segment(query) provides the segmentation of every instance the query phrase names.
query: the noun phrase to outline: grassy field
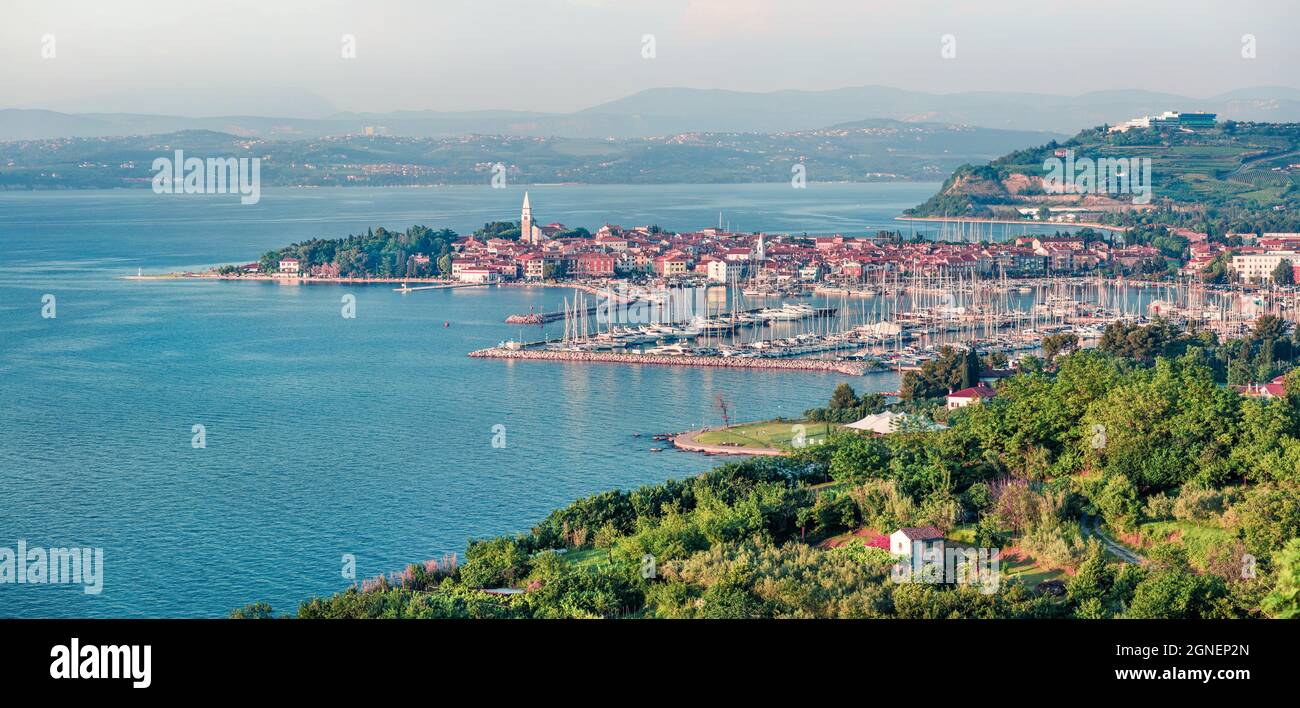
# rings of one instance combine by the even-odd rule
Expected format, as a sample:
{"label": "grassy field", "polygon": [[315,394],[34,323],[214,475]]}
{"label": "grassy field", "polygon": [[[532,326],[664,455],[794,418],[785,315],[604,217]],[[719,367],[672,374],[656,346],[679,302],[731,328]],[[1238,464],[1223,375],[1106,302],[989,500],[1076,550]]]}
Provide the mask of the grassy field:
{"label": "grassy field", "polygon": [[1185,547],[1189,560],[1194,567],[1204,569],[1208,553],[1213,550],[1231,547],[1234,540],[1233,535],[1222,528],[1183,521],[1159,521],[1142,523],[1139,527],[1139,532],[1144,541],[1159,542],[1175,539]]}
{"label": "grassy field", "polygon": [[752,448],[771,448],[775,449],[792,445],[791,441],[801,431],[795,426],[804,426],[802,431],[808,443],[812,443],[817,439],[824,438],[831,432],[842,427],[838,424],[818,423],[811,423],[804,421],[788,420],[786,421],[766,421],[747,423],[702,433],[695,437],[696,442],[707,445],[730,445]]}
{"label": "grassy field", "polygon": [[562,556],[566,562],[576,568],[589,569],[609,561],[609,551],[605,549],[595,548],[586,548],[584,549],[571,549]]}
{"label": "grassy field", "polygon": [[[1055,568],[1049,569],[1041,567],[1035,559],[1028,557],[1020,558],[1004,558],[1000,560],[1000,572],[1005,580],[1020,582],[1031,588],[1042,582],[1052,580],[1063,580],[1068,577],[1064,571]],[[949,531],[945,536],[946,546],[954,548],[975,548],[975,526],[971,524],[962,524]]]}

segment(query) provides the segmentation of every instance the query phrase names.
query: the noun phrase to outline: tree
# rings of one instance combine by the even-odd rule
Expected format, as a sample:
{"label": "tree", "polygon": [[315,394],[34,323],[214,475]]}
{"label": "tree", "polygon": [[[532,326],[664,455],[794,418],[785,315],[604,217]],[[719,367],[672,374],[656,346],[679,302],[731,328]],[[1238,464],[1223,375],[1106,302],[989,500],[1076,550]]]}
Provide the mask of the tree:
{"label": "tree", "polygon": [[1262,315],[1257,320],[1249,338],[1255,342],[1263,342],[1278,341],[1287,339],[1290,324],[1276,315]]}
{"label": "tree", "polygon": [[1295,284],[1294,272],[1292,264],[1289,259],[1281,259],[1271,274],[1274,283],[1280,285],[1291,285]]}
{"label": "tree", "polygon": [[494,238],[499,239],[518,240],[521,235],[521,228],[518,223],[509,221],[497,221],[485,223],[483,227],[474,231],[473,236],[474,238],[485,241]]}
{"label": "tree", "polygon": [[451,275],[453,258],[450,254],[446,254],[437,259],[438,274],[447,276]]}
{"label": "tree", "polygon": [[982,361],[983,367],[993,370],[1004,369],[1008,367],[1010,363],[1008,356],[1002,352],[993,352],[983,356]]}
{"label": "tree", "polygon": [[273,618],[273,611],[271,605],[264,601],[257,601],[231,611],[229,614],[229,619],[268,619]]}
{"label": "tree", "polygon": [[829,402],[828,407],[834,410],[850,408],[856,408],[860,402],[852,386],[846,383],[840,383],[834,390]]}
{"label": "tree", "polygon": [[1185,550],[1180,547],[1157,547],[1150,557],[1152,569],[1136,586],[1126,616],[1138,619],[1192,619],[1225,617],[1219,601],[1227,596],[1227,587],[1222,578],[1211,574],[1198,574],[1187,563]]}
{"label": "tree", "polygon": [[461,568],[461,577],[468,586],[478,588],[488,588],[511,584],[527,575],[528,554],[518,541],[509,537],[499,537],[482,541],[471,541],[466,552],[467,561]]}
{"label": "tree", "polygon": [[1050,362],[1054,360],[1058,354],[1067,353],[1078,348],[1079,342],[1077,335],[1072,333],[1060,333],[1047,336],[1042,339],[1042,346],[1044,357]]}
{"label": "tree", "polygon": [[1235,508],[1238,514],[1242,538],[1251,553],[1261,558],[1267,558],[1274,551],[1290,540],[1300,536],[1300,502],[1294,490],[1272,487],[1259,487],[1251,492],[1244,503]]}
{"label": "tree", "polygon": [[719,410],[725,426],[730,424],[730,413],[731,407],[729,403],[720,392],[715,395],[715,405]]}
{"label": "tree", "polygon": [[1070,598],[1077,603],[1090,599],[1102,599],[1109,593],[1116,577],[1114,571],[1107,562],[1105,550],[1096,539],[1089,539],[1087,545],[1083,562],[1079,565],[1075,575],[1068,580],[1067,588]]}
{"label": "tree", "polygon": [[[920,371],[909,371],[904,375],[899,396],[905,400],[913,400],[943,396],[952,391],[963,387],[961,382],[969,376],[967,358],[964,354],[950,346],[943,346],[938,356],[925,362]],[[976,367],[979,359],[976,355]],[[974,375],[978,378],[978,370]]]}
{"label": "tree", "polygon": [[1263,600],[1262,609],[1271,617],[1277,619],[1300,619],[1300,538],[1288,541],[1286,545],[1275,557],[1275,563],[1277,567],[1277,579],[1275,587]]}
{"label": "tree", "polygon": [[1108,480],[1095,502],[1107,524],[1121,531],[1132,531],[1136,526],[1141,508],[1141,502],[1136,488],[1130,480],[1122,475],[1115,475]]}
{"label": "tree", "polygon": [[878,438],[854,435],[837,446],[831,458],[829,469],[832,478],[838,481],[861,481],[868,478],[877,478],[885,475],[889,457],[889,447]]}
{"label": "tree", "polygon": [[962,389],[974,387],[978,385],[980,380],[981,362],[979,354],[972,348],[967,350],[964,359],[964,363],[961,374],[960,388]]}
{"label": "tree", "polygon": [[1214,284],[1221,284],[1231,282],[1234,274],[1231,268],[1231,263],[1230,252],[1224,251],[1214,256],[1201,272],[1201,277],[1204,282]]}

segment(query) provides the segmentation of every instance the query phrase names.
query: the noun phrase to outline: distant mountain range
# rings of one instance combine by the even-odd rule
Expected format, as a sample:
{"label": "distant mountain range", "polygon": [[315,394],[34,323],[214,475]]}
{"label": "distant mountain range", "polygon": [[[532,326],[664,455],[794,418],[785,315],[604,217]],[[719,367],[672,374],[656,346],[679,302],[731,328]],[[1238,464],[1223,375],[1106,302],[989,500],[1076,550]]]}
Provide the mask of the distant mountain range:
{"label": "distant mountain range", "polygon": [[763,93],[683,88],[652,89],[571,113],[539,113],[501,110],[460,112],[404,111],[381,113],[336,113],[327,117],[228,116],[194,117],[145,113],[68,113],[34,108],[0,110],[0,141],[157,134],[188,130],[209,130],[247,137],[301,139],[363,133],[368,126],[394,136],[435,137],[475,134],[576,138],[640,138],[696,132],[739,132],[772,133],[817,129],[824,126],[867,119],[967,125],[1010,130],[1029,130],[1071,134],[1091,126],[1116,123],[1131,117],[1170,110],[1215,112],[1223,119],[1272,122],[1300,122],[1300,89],[1285,87],[1255,87],[1202,98],[1139,90],[1096,92],[1073,97],[1034,93],[978,92],[935,94],[878,86],[865,86],[819,91],[788,90]]}

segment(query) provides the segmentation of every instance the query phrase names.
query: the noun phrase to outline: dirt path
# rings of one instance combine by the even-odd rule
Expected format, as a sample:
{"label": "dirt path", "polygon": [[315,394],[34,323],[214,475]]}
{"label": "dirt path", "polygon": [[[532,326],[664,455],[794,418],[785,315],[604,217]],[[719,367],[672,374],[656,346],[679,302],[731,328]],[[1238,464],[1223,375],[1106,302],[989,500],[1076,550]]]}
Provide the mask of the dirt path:
{"label": "dirt path", "polygon": [[1115,541],[1099,529],[1096,517],[1083,516],[1080,520],[1080,528],[1081,536],[1086,539],[1091,536],[1097,537],[1101,542],[1108,552],[1127,563],[1138,565],[1144,564],[1146,559],[1133,551]]}

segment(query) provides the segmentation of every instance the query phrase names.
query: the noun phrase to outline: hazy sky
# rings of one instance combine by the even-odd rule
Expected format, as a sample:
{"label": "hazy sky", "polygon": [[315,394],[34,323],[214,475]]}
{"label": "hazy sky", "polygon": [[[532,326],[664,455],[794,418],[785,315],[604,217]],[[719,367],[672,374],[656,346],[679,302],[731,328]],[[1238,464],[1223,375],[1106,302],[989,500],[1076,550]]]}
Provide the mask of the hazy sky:
{"label": "hazy sky", "polygon": [[[65,110],[131,110],[188,115],[239,113],[311,115],[332,108],[350,111],[511,109],[560,112],[580,109],[651,87],[675,86],[763,91],[787,88],[816,89],[873,84],[936,92],[995,90],[1076,94],[1097,90],[1141,88],[1202,97],[1241,87],[1298,84],[1300,11],[1296,0],[1078,0],[895,0],[260,0],[0,0],[0,107],[47,107]],[[956,58],[941,58],[941,37],[955,36]],[[1244,34],[1255,36],[1257,59],[1242,59]],[[344,34],[355,36],[356,58],[341,57]],[[655,59],[643,59],[643,35],[655,35]],[[47,35],[53,35],[54,58],[42,58]]]}

